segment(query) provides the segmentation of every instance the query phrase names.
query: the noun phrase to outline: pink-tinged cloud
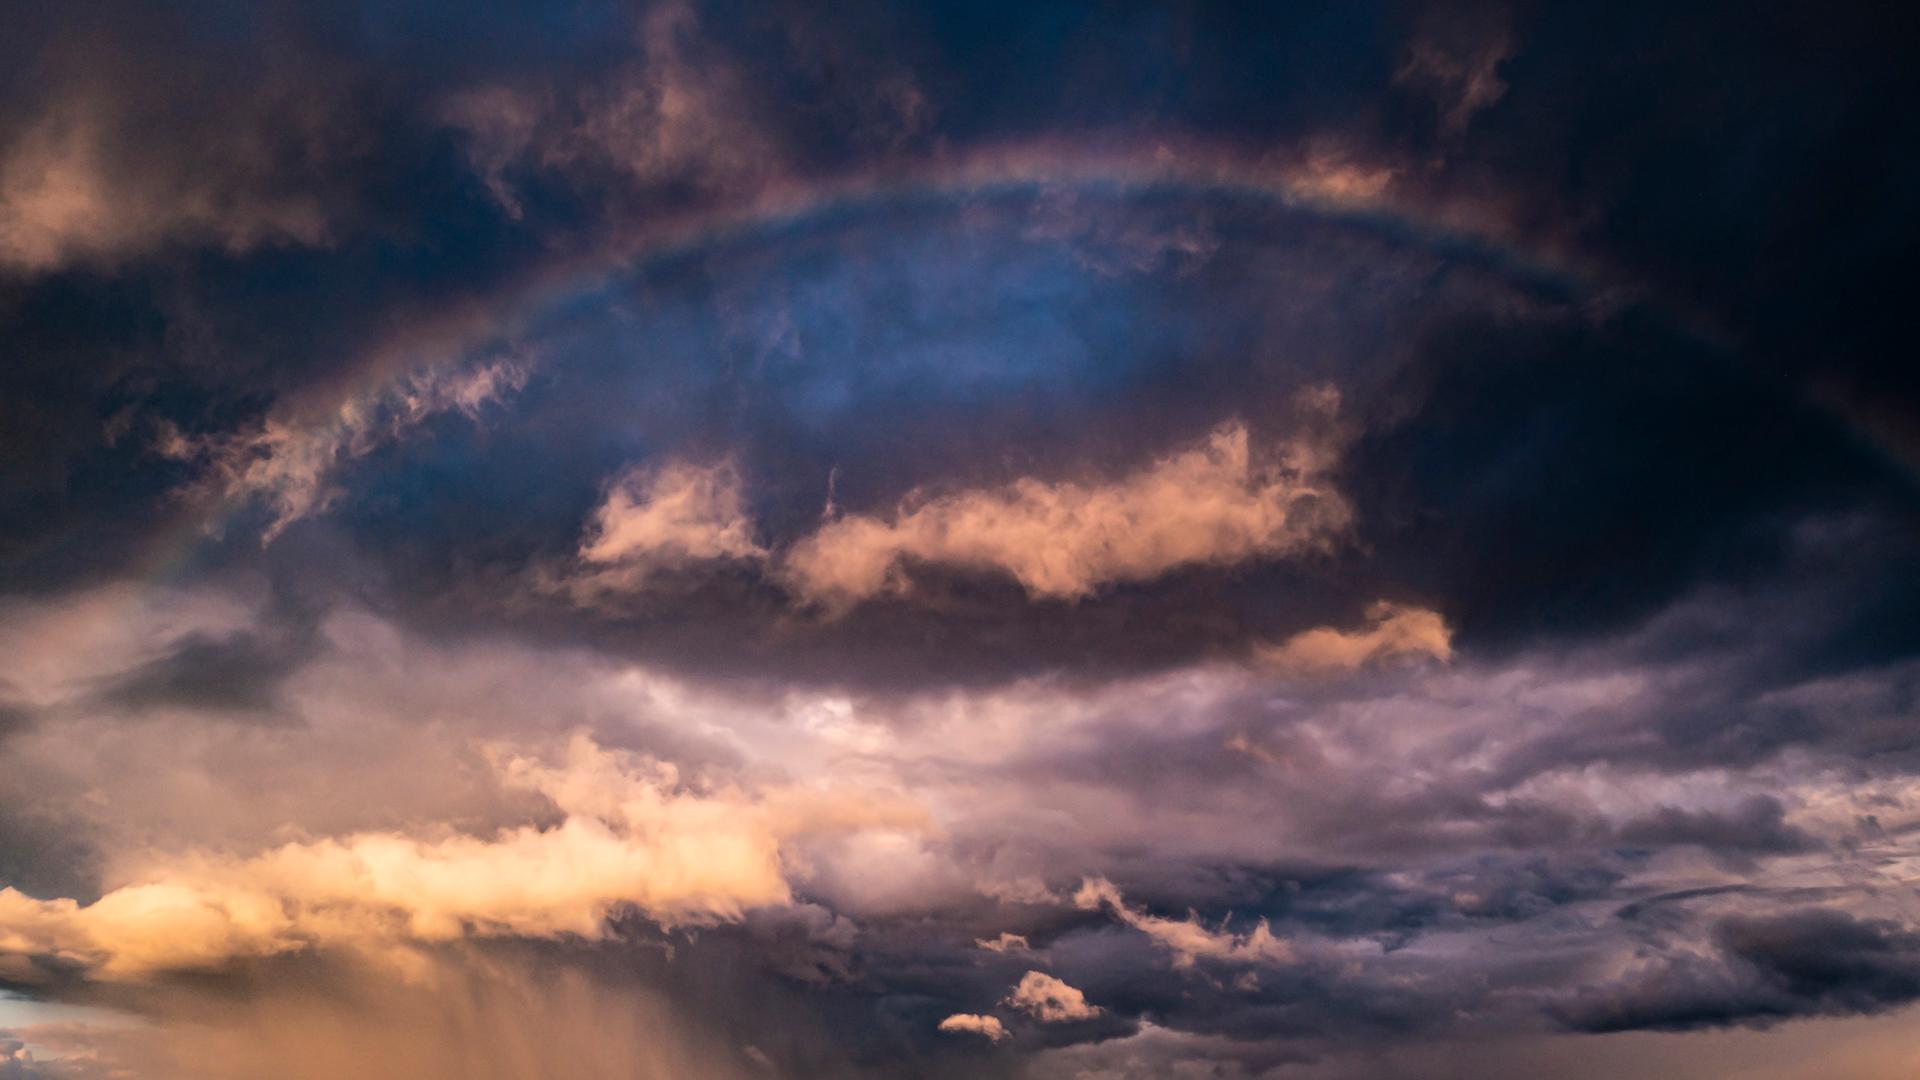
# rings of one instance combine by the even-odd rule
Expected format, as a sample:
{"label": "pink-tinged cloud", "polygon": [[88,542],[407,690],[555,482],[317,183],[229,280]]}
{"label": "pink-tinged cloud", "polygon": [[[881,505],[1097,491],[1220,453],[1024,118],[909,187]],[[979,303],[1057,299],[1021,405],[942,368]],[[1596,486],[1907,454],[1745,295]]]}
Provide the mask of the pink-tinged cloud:
{"label": "pink-tinged cloud", "polygon": [[454,411],[475,418],[485,406],[522,388],[529,374],[528,365],[516,359],[503,358],[463,367],[430,367],[413,370],[368,392],[350,396],[315,417],[276,411],[252,429],[203,436],[187,435],[171,425],[162,425],[156,449],[162,456],[189,463],[200,469],[200,486],[226,501],[261,500],[273,513],[262,539],[269,541],[294,522],[324,511],[339,494],[332,478],[337,467],[403,435],[433,417]]}
{"label": "pink-tinged cloud", "polygon": [[669,763],[605,749],[579,735],[558,765],[519,755],[494,754],[502,782],[541,794],[565,815],[557,826],[520,826],[483,838],[439,829],[422,833],[376,832],[288,844],[248,858],[199,853],[151,857],[134,879],[87,905],[69,899],[37,900],[10,888],[0,889],[0,971],[15,979],[31,974],[31,957],[53,956],[107,980],[137,979],[157,972],[214,968],[233,959],[329,946],[378,950],[469,937],[598,938],[615,909],[632,908],[665,925],[737,920],[748,909],[787,904],[791,898],[782,847],[795,838],[870,828],[913,829],[926,825],[921,810],[903,801],[823,788],[689,790]]}
{"label": "pink-tinged cloud", "polygon": [[991,939],[977,939],[975,943],[976,947],[990,952],[1001,953],[1023,953],[1031,951],[1031,947],[1026,936],[1003,931],[998,937]]}
{"label": "pink-tinged cloud", "polygon": [[1356,631],[1322,627],[1305,630],[1278,644],[1258,647],[1254,656],[1261,665],[1289,674],[1324,675],[1352,672],[1366,666],[1398,658],[1426,657],[1443,661],[1452,658],[1451,631],[1443,618],[1434,611],[1382,601],[1368,608],[1366,625]]}
{"label": "pink-tinged cloud", "polygon": [[1043,1023],[1059,1023],[1090,1019],[1101,1014],[1103,1010],[1087,1002],[1083,992],[1059,979],[1038,971],[1028,971],[1005,1000],[1009,1006],[1022,1010]]}
{"label": "pink-tinged cloud", "polygon": [[1010,1037],[1010,1033],[998,1018],[985,1014],[952,1014],[938,1024],[938,1030],[953,1033],[968,1033],[982,1036],[993,1042],[998,1042]]}
{"label": "pink-tinged cloud", "polygon": [[636,467],[618,476],[610,486],[605,501],[592,513],[579,554],[583,561],[599,569],[594,581],[602,587],[639,586],[653,572],[692,562],[724,559],[757,560],[767,554],[754,537],[754,527],[747,514],[741,477],[731,462],[705,466],[677,461],[659,467]]}
{"label": "pink-tinged cloud", "polygon": [[1223,424],[1203,441],[1112,482],[1050,481],[1024,477],[1004,486],[936,495],[917,491],[885,515],[847,515],[825,525],[787,551],[782,564],[786,578],[801,598],[830,608],[842,608],[882,594],[907,592],[906,566],[913,561],[1010,575],[1035,598],[1076,600],[1112,583],[1149,580],[1186,565],[1226,565],[1323,549],[1350,520],[1350,508],[1320,475],[1327,456],[1323,448],[1303,441],[1285,446],[1269,461],[1258,461],[1248,429],[1238,422]]}
{"label": "pink-tinged cloud", "polygon": [[272,190],[265,177],[271,166],[237,145],[215,149],[226,158],[195,169],[126,169],[115,159],[117,135],[101,102],[75,99],[22,127],[11,141],[0,142],[0,270],[46,272],[77,262],[112,263],[179,238],[204,242],[235,252],[270,243],[313,245],[326,241],[329,225],[327,210],[311,192]]}
{"label": "pink-tinged cloud", "polygon": [[1224,930],[1209,930],[1193,912],[1186,920],[1167,919],[1128,906],[1118,888],[1104,878],[1085,879],[1073,898],[1074,905],[1083,910],[1105,910],[1123,924],[1141,932],[1173,954],[1173,967],[1190,969],[1201,959],[1238,964],[1285,964],[1294,961],[1294,952],[1287,941],[1274,935],[1263,918],[1251,933],[1237,935]]}

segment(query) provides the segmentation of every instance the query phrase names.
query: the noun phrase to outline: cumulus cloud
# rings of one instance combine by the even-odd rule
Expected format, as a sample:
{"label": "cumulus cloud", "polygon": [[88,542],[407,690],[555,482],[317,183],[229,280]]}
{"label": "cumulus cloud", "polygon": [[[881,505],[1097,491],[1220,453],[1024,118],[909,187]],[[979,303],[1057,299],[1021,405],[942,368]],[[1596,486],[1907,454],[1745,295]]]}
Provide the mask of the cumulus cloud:
{"label": "cumulus cloud", "polygon": [[592,513],[578,558],[595,569],[572,583],[582,592],[641,588],[653,574],[691,563],[715,560],[761,560],[768,554],[755,539],[738,470],[729,461],[713,465],[673,462],[656,467],[638,466],[623,473],[612,482],[603,503]]}
{"label": "cumulus cloud", "polygon": [[565,815],[557,825],[512,827],[492,836],[367,833],[289,844],[244,859],[204,853],[149,858],[132,880],[89,904],[30,898],[10,888],[0,889],[0,953],[12,978],[28,974],[36,958],[54,958],[107,979],[137,978],[157,971],[212,968],[235,958],[330,946],[372,947],[490,936],[595,938],[605,933],[608,914],[628,906],[665,925],[738,919],[749,908],[785,904],[791,899],[782,844],[801,836],[874,827],[915,828],[925,823],[921,812],[906,803],[840,791],[787,787],[752,793],[730,788],[692,791],[671,764],[603,748],[581,735],[558,766],[522,755],[495,754],[502,781],[542,794]]}
{"label": "cumulus cloud", "polygon": [[1105,910],[1122,923],[1148,936],[1157,945],[1171,952],[1175,968],[1193,968],[1199,959],[1236,964],[1285,964],[1294,961],[1294,951],[1287,941],[1273,934],[1265,918],[1249,933],[1237,935],[1225,930],[1209,930],[1192,911],[1186,920],[1169,919],[1127,906],[1119,889],[1105,878],[1088,878],[1073,896],[1074,905],[1083,910]]}
{"label": "cumulus cloud", "polygon": [[1357,630],[1341,630],[1329,627],[1314,628],[1295,635],[1278,644],[1258,647],[1255,652],[1256,661],[1281,672],[1305,674],[1331,674],[1354,671],[1364,666],[1394,658],[1423,656],[1445,661],[1452,657],[1451,632],[1443,618],[1434,611],[1382,601],[1368,608],[1366,626]]}
{"label": "cumulus cloud", "polygon": [[1323,547],[1349,520],[1348,506],[1321,478],[1322,452],[1304,442],[1287,446],[1273,462],[1257,462],[1248,428],[1238,422],[1222,425],[1199,445],[1176,452],[1116,481],[1101,483],[1022,478],[1004,487],[943,494],[914,493],[885,515],[850,514],[825,525],[787,551],[782,564],[787,579],[803,599],[837,608],[908,587],[904,566],[913,561],[1008,574],[1036,598],[1077,599],[1111,583],[1147,580],[1188,565],[1224,565],[1301,553]]}
{"label": "cumulus cloud", "polygon": [[1043,1023],[1057,1023],[1090,1019],[1101,1014],[1102,1009],[1087,1002],[1082,991],[1056,978],[1038,971],[1028,971],[1006,999],[1008,1005],[1025,1011]]}
{"label": "cumulus cloud", "polygon": [[939,1023],[938,1030],[945,1032],[970,1033],[982,1036],[994,1042],[1009,1038],[1010,1034],[998,1018],[988,1015],[962,1013],[948,1016]]}

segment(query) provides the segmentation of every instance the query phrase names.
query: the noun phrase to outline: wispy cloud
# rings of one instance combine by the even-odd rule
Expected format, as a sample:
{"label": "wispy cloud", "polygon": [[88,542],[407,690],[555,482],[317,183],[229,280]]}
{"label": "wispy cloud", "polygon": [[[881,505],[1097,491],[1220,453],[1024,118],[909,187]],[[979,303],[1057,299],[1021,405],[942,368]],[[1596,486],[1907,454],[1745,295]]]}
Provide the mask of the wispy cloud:
{"label": "wispy cloud", "polygon": [[1146,935],[1157,945],[1172,953],[1175,968],[1192,968],[1200,959],[1235,964],[1287,964],[1294,960],[1294,951],[1287,941],[1273,934],[1265,918],[1260,920],[1252,931],[1237,935],[1225,929],[1208,929],[1192,911],[1184,921],[1154,915],[1128,906],[1119,890],[1103,877],[1086,879],[1073,896],[1074,905],[1084,910],[1104,910],[1125,925]]}
{"label": "wispy cloud", "polygon": [[295,410],[267,414],[252,430],[191,434],[164,423],[155,450],[165,456],[198,468],[200,486],[226,501],[260,500],[272,513],[263,538],[269,542],[292,523],[324,511],[339,493],[332,481],[335,469],[441,414],[453,411],[476,419],[485,406],[523,387],[531,367],[519,358],[499,358],[468,366],[417,368],[363,396],[349,397],[316,418]]}

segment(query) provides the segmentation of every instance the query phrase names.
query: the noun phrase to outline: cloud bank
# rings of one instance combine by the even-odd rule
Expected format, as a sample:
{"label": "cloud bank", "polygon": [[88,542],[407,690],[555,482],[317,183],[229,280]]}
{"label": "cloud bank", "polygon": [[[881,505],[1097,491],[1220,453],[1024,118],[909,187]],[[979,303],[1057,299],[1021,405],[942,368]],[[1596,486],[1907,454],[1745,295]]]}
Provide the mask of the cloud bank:
{"label": "cloud bank", "polygon": [[1020,1080],[1027,1077],[1909,1076],[1920,920],[1908,901],[1920,828],[1920,501],[1920,390],[1901,301],[1914,230],[1913,68],[1896,11],[1714,5],[840,5],[668,3],[138,5],[17,5],[0,40],[0,979],[0,1077],[27,1079],[319,1076]]}

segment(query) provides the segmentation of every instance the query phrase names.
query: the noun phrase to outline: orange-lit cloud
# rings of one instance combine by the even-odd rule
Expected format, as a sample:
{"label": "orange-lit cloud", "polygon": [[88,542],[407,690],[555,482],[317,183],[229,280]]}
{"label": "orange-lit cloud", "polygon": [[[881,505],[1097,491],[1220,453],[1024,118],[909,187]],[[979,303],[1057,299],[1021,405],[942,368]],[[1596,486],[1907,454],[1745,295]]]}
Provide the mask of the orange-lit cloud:
{"label": "orange-lit cloud", "polygon": [[1024,1011],[1043,1023],[1057,1023],[1090,1019],[1101,1014],[1102,1009],[1087,1002],[1083,992],[1059,979],[1038,971],[1028,971],[1006,999],[1007,1004]]}
{"label": "orange-lit cloud", "polygon": [[615,478],[603,503],[594,511],[578,556],[596,569],[575,584],[588,591],[641,588],[651,574],[691,562],[725,559],[758,560],[767,554],[755,539],[753,525],[747,516],[741,477],[731,462],[707,466],[674,461],[658,467],[636,467]]}
{"label": "orange-lit cloud", "polygon": [[1199,959],[1248,964],[1263,963],[1276,964],[1292,962],[1295,954],[1287,941],[1274,935],[1263,918],[1250,933],[1237,935],[1224,930],[1210,930],[1191,912],[1187,920],[1175,920],[1153,915],[1127,906],[1118,888],[1104,878],[1091,878],[1084,881],[1073,897],[1074,905],[1083,910],[1106,910],[1123,924],[1141,932],[1172,953],[1175,968],[1192,968]]}
{"label": "orange-lit cloud", "polygon": [[1108,583],[1147,580],[1187,565],[1221,565],[1301,553],[1324,545],[1349,521],[1349,507],[1320,479],[1321,451],[1305,444],[1290,445],[1271,464],[1257,461],[1247,427],[1231,422],[1218,428],[1201,444],[1166,456],[1119,480],[1105,483],[1019,479],[1003,487],[936,495],[916,492],[886,515],[848,515],[826,525],[788,550],[782,565],[788,581],[803,598],[832,608],[908,588],[903,567],[910,561],[1007,573],[1035,597],[1070,599],[1087,596]]}
{"label": "orange-lit cloud", "polygon": [[732,789],[690,791],[672,765],[602,748],[581,735],[558,766],[519,755],[495,755],[503,781],[541,793],[565,815],[558,825],[513,827],[486,838],[444,832],[425,835],[370,833],[288,844],[245,859],[202,852],[151,859],[135,878],[87,905],[67,899],[40,900],[0,888],[0,962],[17,978],[29,957],[52,956],[106,979],[131,979],[159,971],[210,968],[232,959],[327,946],[374,947],[476,936],[599,937],[614,910],[629,906],[666,925],[736,919],[749,908],[788,903],[791,897],[783,861],[783,843],[802,836],[875,827],[912,829],[925,825],[922,812],[903,802],[823,789],[781,788],[754,794]]}
{"label": "orange-lit cloud", "polygon": [[937,1027],[939,1031],[976,1034],[995,1042],[1008,1038],[1010,1034],[999,1019],[990,1015],[972,1014],[953,1014],[942,1020]]}
{"label": "orange-lit cloud", "polygon": [[1022,953],[1030,951],[1031,947],[1026,936],[1003,931],[998,937],[991,939],[979,939],[974,942],[977,947],[987,951],[998,953]]}
{"label": "orange-lit cloud", "polygon": [[1373,663],[1401,657],[1429,657],[1443,661],[1452,658],[1451,631],[1438,612],[1384,601],[1372,605],[1367,612],[1368,625],[1355,631],[1321,627],[1303,631],[1276,645],[1260,646],[1255,653],[1256,660],[1264,666],[1292,674],[1333,674],[1353,671]]}

